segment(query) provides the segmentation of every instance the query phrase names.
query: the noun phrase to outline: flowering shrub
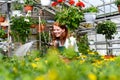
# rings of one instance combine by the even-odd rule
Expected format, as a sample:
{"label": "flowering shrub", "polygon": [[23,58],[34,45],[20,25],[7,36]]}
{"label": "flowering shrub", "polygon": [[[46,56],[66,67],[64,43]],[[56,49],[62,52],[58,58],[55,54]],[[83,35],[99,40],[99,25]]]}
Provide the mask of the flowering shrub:
{"label": "flowering shrub", "polygon": [[56,0],[58,1],[54,1],[51,5],[54,7],[60,8],[58,9],[60,10],[56,13],[55,18],[55,20],[64,25],[68,25],[67,26],[70,30],[74,30],[79,27],[79,23],[83,20],[83,16],[82,7],[85,7],[84,3],[80,1],[75,4],[75,1],[74,0],[70,0],[68,1],[69,5],[70,6],[66,6],[66,1],[64,0]]}

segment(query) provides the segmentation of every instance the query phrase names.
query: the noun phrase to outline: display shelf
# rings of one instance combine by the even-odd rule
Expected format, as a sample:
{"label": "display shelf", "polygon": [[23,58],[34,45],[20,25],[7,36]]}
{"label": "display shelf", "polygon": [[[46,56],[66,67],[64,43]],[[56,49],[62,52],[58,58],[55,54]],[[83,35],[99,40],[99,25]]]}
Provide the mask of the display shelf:
{"label": "display shelf", "polygon": [[[120,40],[108,40],[108,43],[116,44],[120,44]],[[98,42],[94,42],[94,44],[101,45],[102,44],[106,44],[106,42],[104,41],[96,41]]]}
{"label": "display shelf", "polygon": [[[108,47],[109,51],[111,49],[120,49],[120,47]],[[97,50],[106,50],[106,48],[97,48]]]}

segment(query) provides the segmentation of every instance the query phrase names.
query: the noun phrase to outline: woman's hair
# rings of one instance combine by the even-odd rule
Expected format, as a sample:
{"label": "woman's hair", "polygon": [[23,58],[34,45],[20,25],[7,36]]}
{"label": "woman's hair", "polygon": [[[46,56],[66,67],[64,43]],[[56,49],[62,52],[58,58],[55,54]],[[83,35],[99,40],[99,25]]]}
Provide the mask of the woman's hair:
{"label": "woman's hair", "polygon": [[[68,35],[68,30],[66,26],[67,25],[61,25],[60,23],[56,22],[54,22],[53,27],[54,25],[59,27],[60,27],[60,28],[65,30],[61,35],[59,38],[62,43],[63,45]],[[53,41],[58,39],[53,32],[53,29],[52,31],[52,37]]]}

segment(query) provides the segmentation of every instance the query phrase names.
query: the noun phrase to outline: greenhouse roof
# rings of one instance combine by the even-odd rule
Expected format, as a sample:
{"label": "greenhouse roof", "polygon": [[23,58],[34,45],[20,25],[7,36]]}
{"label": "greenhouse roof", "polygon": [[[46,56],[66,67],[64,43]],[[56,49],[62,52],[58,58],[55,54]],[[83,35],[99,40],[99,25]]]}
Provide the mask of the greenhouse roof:
{"label": "greenhouse roof", "polygon": [[99,10],[100,11],[96,14],[99,16],[110,15],[118,13],[118,9],[116,5],[114,3],[115,0],[81,0],[85,3],[86,7],[88,7],[92,6],[92,5],[97,7]]}
{"label": "greenhouse roof", "polygon": [[[99,11],[98,10],[97,16],[98,20],[96,21],[103,20],[110,19],[114,22],[118,24],[120,23],[120,17],[117,6],[116,6],[114,2],[116,0],[80,0],[85,3],[85,8],[87,8],[91,6],[93,6],[97,7]],[[75,0],[76,2],[79,0]]]}
{"label": "greenhouse roof", "polygon": [[[98,18],[104,18],[108,16],[113,16],[113,17],[109,17],[112,18],[113,22],[114,21],[116,21],[118,24],[120,19],[119,18],[119,17],[116,17],[115,20],[114,20],[114,16],[116,15],[117,13],[117,16],[119,16],[118,8],[117,7],[114,3],[115,0],[80,0],[80,1],[84,2],[85,6],[85,8],[87,8],[91,6],[93,6],[97,7],[99,11],[98,10],[97,17]],[[50,7],[45,8],[45,10],[51,12],[51,14],[55,15],[55,9],[49,6]],[[13,1],[11,0],[0,0],[0,2]],[[55,0],[50,0],[53,1],[57,1]],[[78,0],[75,0],[76,3]],[[67,2],[68,0],[65,1]]]}

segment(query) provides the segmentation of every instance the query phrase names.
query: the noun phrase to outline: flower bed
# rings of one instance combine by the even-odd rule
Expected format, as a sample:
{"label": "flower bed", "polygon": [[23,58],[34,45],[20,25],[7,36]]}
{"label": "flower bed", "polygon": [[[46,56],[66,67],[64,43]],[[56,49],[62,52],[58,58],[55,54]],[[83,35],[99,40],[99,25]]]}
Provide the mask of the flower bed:
{"label": "flower bed", "polygon": [[77,59],[72,60],[68,63],[64,62],[59,56],[59,54],[57,50],[51,49],[53,50],[49,50],[48,54],[47,54],[43,57],[38,57],[38,52],[34,51],[28,56],[22,57],[13,57],[9,58],[0,56],[0,63],[1,61],[0,68],[0,76],[1,80],[37,80],[114,80],[112,79],[117,80],[117,79],[120,75],[119,74],[120,69],[119,68],[119,63],[120,57],[116,57],[108,59],[104,59],[104,57],[102,57],[93,52],[89,51],[89,54],[87,55],[83,55],[76,57]]}

